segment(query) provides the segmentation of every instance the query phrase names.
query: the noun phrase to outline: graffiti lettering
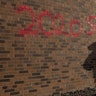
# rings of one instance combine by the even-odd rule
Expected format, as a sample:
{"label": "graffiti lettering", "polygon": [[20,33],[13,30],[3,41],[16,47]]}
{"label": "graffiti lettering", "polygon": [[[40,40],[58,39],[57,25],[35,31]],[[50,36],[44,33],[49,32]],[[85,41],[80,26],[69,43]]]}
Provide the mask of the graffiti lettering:
{"label": "graffiti lettering", "polygon": [[[44,11],[40,13],[38,17],[38,27],[39,27],[41,32],[46,36],[51,36],[55,34],[60,35],[64,34],[65,36],[69,36],[70,35],[74,37],[76,37],[80,36],[80,35],[82,32],[82,26],[80,22],[80,21],[75,19],[71,20],[70,25],[70,32],[69,33],[63,32],[62,33],[64,26],[64,19],[62,15],[58,14],[57,14],[54,16],[53,17],[49,11]],[[20,34],[26,35],[29,34],[34,35],[38,35],[38,32],[35,30],[30,29],[34,26],[34,22],[36,18],[35,17],[34,11],[28,6],[19,6],[17,9],[17,11],[19,14],[23,11],[27,11],[31,14],[32,18],[32,22],[31,23],[27,28],[23,29],[20,30]],[[47,32],[43,29],[42,23],[43,19],[46,15],[47,16],[51,18],[52,24],[52,30]],[[88,24],[92,27],[91,31],[86,33],[89,35],[95,34],[94,33],[95,30],[96,24],[92,24],[91,21],[92,19],[96,19],[96,16],[88,16],[87,19]],[[54,29],[55,21],[56,19],[60,19],[62,23],[60,27],[58,29]],[[72,28],[74,24],[76,24],[80,26],[79,32],[77,32],[77,33],[72,31]]]}

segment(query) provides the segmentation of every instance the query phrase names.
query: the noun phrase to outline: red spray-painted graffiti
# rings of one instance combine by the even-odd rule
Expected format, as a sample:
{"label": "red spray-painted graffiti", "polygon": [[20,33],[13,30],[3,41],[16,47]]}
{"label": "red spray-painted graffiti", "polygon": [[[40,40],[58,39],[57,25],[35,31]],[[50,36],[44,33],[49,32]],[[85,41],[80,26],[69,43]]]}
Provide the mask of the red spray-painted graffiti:
{"label": "red spray-painted graffiti", "polygon": [[[63,35],[68,36],[73,35],[71,36],[76,37],[80,36],[80,35],[82,32],[82,26],[79,20],[75,19],[71,20],[70,25],[70,33],[68,33],[62,32],[62,31],[64,27],[64,19],[62,15],[58,14],[57,14],[53,17],[50,13],[49,11],[45,11],[41,12],[38,18],[38,24],[39,28],[45,36],[50,36],[54,35],[54,33],[58,35],[65,34]],[[19,14],[24,11],[28,11],[32,17],[32,22],[27,28],[23,29],[20,30],[20,34],[25,35],[29,34],[34,35],[38,35],[38,31],[34,30],[32,30],[30,29],[34,26],[34,22],[36,18],[35,19],[35,14],[33,10],[28,6],[19,6],[17,9],[17,11]],[[47,16],[51,18],[52,22],[52,30],[48,32],[46,32],[43,28],[42,23],[43,17],[44,17]],[[96,25],[96,24],[92,24],[91,21],[92,19],[96,19],[96,16],[88,16],[86,20],[87,20],[87,22],[92,28],[90,32],[87,32],[87,35],[90,35],[94,34],[95,29]],[[59,28],[55,30],[54,27],[55,23],[53,22],[57,19],[60,19],[62,23],[62,24]],[[80,27],[79,32],[77,32],[77,33],[72,31],[72,28],[74,24],[78,24]]]}

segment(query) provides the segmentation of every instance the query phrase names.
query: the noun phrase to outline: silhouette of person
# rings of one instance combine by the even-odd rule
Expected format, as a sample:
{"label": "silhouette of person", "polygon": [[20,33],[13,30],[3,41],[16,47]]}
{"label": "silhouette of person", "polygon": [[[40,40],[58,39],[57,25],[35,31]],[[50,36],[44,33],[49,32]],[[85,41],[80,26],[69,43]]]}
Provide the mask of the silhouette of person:
{"label": "silhouette of person", "polygon": [[89,46],[88,47],[89,50],[92,50],[91,54],[89,54],[89,55],[84,62],[83,67],[85,69],[89,71],[91,71],[92,69],[93,73],[93,77],[95,80],[94,81],[96,84],[96,42],[93,43]]}

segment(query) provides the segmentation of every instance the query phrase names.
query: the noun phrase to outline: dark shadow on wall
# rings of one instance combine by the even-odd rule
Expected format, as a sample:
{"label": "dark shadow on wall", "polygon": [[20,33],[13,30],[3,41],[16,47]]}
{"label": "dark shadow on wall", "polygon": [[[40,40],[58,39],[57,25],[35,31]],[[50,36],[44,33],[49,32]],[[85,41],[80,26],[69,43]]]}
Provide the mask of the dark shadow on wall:
{"label": "dark shadow on wall", "polygon": [[89,46],[88,45],[88,49],[92,51],[89,55],[84,62],[83,67],[85,69],[88,71],[93,71],[93,77],[96,84],[96,42],[95,42]]}

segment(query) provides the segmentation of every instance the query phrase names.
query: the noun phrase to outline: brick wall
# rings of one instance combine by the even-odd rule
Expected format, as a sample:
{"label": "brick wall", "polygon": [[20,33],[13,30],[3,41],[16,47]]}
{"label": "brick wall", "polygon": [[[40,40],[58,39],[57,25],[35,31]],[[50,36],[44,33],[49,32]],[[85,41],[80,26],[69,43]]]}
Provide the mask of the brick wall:
{"label": "brick wall", "polygon": [[[90,27],[87,22],[86,17],[90,15],[95,15],[96,13],[96,6],[95,8],[96,3],[95,0],[0,0],[0,96],[51,96],[55,92],[59,92],[64,93],[69,91],[82,90],[87,87],[94,87],[95,85],[92,71],[86,71],[82,66],[85,60],[88,56],[90,52],[87,47],[91,44],[96,41],[95,34],[91,36],[86,35],[86,31],[90,31]],[[59,35],[54,34],[53,36],[43,36],[42,32],[38,26],[38,18],[41,12],[47,10],[53,15],[51,16],[55,16],[56,13],[61,14],[64,18],[64,25],[63,32],[70,32],[70,21],[73,19],[78,19],[81,23],[83,27],[82,29],[82,33],[79,37],[75,38],[71,36]],[[18,6],[22,6],[20,5],[24,5],[28,6],[33,9],[33,10],[35,14],[36,18],[34,26],[32,30],[37,30],[39,34],[40,35],[34,36],[29,34],[25,35],[20,35],[20,31],[22,28],[26,28],[31,22],[32,20],[31,16],[28,11],[24,11],[20,14],[18,14],[16,10],[17,10]],[[43,20],[42,25],[44,29],[44,30],[48,31],[52,30],[51,25],[53,24],[52,23],[49,17],[44,17]],[[60,19],[55,19],[54,29],[57,30],[60,26]],[[77,32],[79,28],[80,27],[76,26],[72,29]]]}

